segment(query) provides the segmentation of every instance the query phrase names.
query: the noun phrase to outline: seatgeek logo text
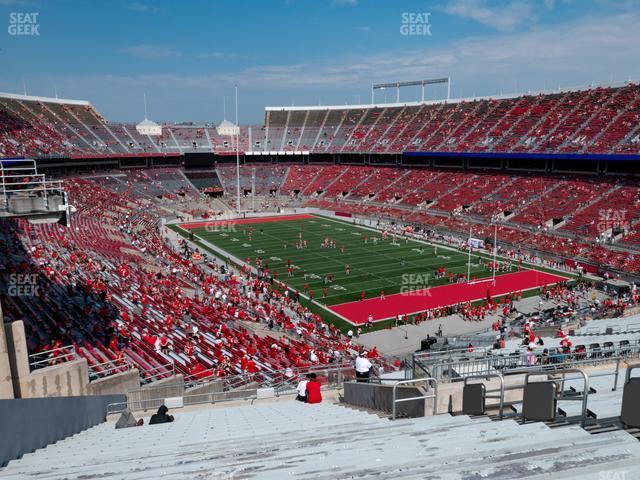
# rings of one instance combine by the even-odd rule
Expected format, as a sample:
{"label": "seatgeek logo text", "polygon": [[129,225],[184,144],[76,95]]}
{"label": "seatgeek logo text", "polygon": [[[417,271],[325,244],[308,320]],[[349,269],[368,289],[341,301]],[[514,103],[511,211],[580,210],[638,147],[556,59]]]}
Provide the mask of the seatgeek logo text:
{"label": "seatgeek logo text", "polygon": [[431,13],[425,12],[403,12],[401,16],[400,34],[404,36],[432,36],[430,19]]}
{"label": "seatgeek logo text", "polygon": [[23,12],[10,12],[9,17],[8,34],[12,36],[40,36],[40,30],[39,32],[40,25],[38,22],[39,12],[33,12],[27,13]]}

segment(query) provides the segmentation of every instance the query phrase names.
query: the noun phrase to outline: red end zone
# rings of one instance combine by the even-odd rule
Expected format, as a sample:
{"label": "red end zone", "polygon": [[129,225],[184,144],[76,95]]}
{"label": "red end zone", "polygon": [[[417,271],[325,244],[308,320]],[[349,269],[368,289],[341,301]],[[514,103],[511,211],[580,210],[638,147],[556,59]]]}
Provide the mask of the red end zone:
{"label": "red end zone", "polygon": [[485,299],[488,294],[495,297],[518,291],[526,291],[546,285],[550,285],[567,280],[568,278],[535,270],[528,270],[496,276],[495,286],[490,281],[470,284],[451,284],[405,293],[400,293],[388,296],[383,300],[379,298],[372,298],[361,301],[354,301],[326,307],[356,325],[364,324],[370,313],[375,321],[391,318],[398,314],[411,314],[421,312],[429,309]]}
{"label": "red end zone", "polygon": [[317,218],[310,214],[298,214],[296,215],[289,215],[277,216],[261,217],[226,220],[211,220],[179,224],[180,227],[187,230],[208,227],[217,227],[231,225],[252,224],[265,223],[296,220]]}

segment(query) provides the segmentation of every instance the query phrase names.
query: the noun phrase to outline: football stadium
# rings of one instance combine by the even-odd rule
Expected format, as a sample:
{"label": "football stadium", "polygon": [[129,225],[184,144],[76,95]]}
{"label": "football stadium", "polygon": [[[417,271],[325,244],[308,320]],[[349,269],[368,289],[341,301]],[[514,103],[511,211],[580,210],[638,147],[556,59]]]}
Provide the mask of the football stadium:
{"label": "football stadium", "polygon": [[640,4],[622,0],[414,0],[122,1],[0,0],[0,213],[0,479],[495,479],[640,479],[640,51]]}

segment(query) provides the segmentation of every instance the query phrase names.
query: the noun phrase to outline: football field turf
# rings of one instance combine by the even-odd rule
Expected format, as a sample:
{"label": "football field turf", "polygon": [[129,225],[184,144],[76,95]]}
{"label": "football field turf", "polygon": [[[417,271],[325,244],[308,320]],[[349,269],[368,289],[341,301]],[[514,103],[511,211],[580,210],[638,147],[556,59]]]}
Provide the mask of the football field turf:
{"label": "football field turf", "polygon": [[[277,279],[302,293],[305,284],[314,295],[314,300],[353,323],[361,323],[370,312],[376,320],[392,317],[395,313],[412,313],[437,306],[484,298],[488,283],[480,283],[471,291],[464,293],[465,284],[450,284],[448,272],[467,274],[468,253],[406,239],[399,234],[394,242],[391,232],[384,241],[381,233],[343,221],[313,215],[294,215],[282,217],[257,218],[224,222],[203,222],[180,225],[185,229],[191,230],[199,239],[214,245],[245,263],[248,258],[255,267],[257,258],[262,259],[263,265],[267,262],[270,273],[277,275]],[[497,294],[537,287],[545,283],[554,283],[562,278],[536,271],[535,278],[520,278],[516,273],[503,277],[501,291],[491,292]],[[483,266],[487,260],[473,255],[471,261],[471,276],[479,279],[491,277],[491,272]],[[365,293],[365,299],[379,299],[382,290],[386,294],[385,308],[374,308],[367,301],[367,313],[362,310],[361,294]],[[416,300],[417,293],[445,285],[431,292],[438,292],[438,298]],[[320,248],[325,238],[336,241],[337,248]],[[444,278],[436,278],[436,269],[445,267],[448,275]],[[307,241],[307,248],[295,248],[299,237]],[[293,265],[293,277],[287,275],[287,260]],[[347,263],[351,267],[348,275],[345,270]],[[326,298],[322,290],[326,287]],[[403,311],[410,306],[411,311]]]}

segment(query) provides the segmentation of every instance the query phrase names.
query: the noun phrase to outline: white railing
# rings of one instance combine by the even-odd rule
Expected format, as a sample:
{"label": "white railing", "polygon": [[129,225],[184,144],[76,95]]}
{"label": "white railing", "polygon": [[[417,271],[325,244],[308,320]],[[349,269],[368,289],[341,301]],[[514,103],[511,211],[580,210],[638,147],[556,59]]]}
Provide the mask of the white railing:
{"label": "white railing", "polygon": [[50,366],[74,360],[78,358],[74,345],[68,345],[40,352],[28,356],[30,369],[33,370]]}
{"label": "white railing", "polygon": [[63,189],[63,182],[59,180],[47,180],[44,174],[39,174],[34,160],[8,160],[4,161],[0,161],[0,209],[8,210],[9,206],[9,197],[19,195],[27,195],[40,196],[42,200],[43,209],[49,209],[48,196],[54,192],[62,195]]}
{"label": "white railing", "polygon": [[[423,400],[433,398],[433,415],[435,416],[437,412],[438,381],[434,378],[429,377],[423,378],[408,380],[397,381],[393,386],[392,393],[392,420],[396,420],[397,408],[397,403],[412,401]],[[427,393],[423,395],[414,397],[403,398],[397,399],[397,387],[403,385],[412,385],[425,382],[428,386],[433,385],[433,393]]]}
{"label": "white railing", "polygon": [[520,354],[507,357],[499,356],[477,360],[454,361],[422,366],[418,361],[415,366],[420,366],[425,375],[434,377],[441,381],[453,381],[462,380],[468,376],[486,375],[496,373],[508,374],[523,373],[532,368],[542,368],[547,371],[551,371],[568,368],[616,362],[620,359],[635,357],[639,355],[638,345],[618,347],[606,352],[599,351],[594,353],[583,353],[540,355],[535,355],[535,362],[528,363],[527,357]]}
{"label": "white railing", "polygon": [[140,379],[142,384],[150,383],[157,380],[170,377],[175,375],[175,365],[171,362],[166,364],[155,367],[145,370],[140,370]]}
{"label": "white railing", "polygon": [[215,377],[215,368],[204,370],[197,374],[185,376],[185,384],[187,388],[205,385],[217,381],[221,382],[225,391],[239,388],[256,382],[261,387],[273,387],[280,391],[288,388],[293,391],[298,381],[306,375],[312,373],[326,378],[328,387],[355,377],[355,370],[352,362],[343,362],[343,363],[315,365],[290,369],[290,371],[285,370],[269,371],[260,371],[253,373],[246,373],[230,376]]}
{"label": "white railing", "polygon": [[89,377],[91,381],[98,378],[103,378],[114,374],[126,372],[134,369],[133,364],[124,359],[116,359],[118,360],[109,361],[89,366]]}
{"label": "white railing", "polygon": [[253,400],[257,399],[257,389],[251,389],[239,390],[231,392],[218,392],[191,394],[185,395],[183,391],[179,391],[178,386],[175,386],[175,392],[160,397],[144,398],[137,396],[125,402],[112,403],[107,406],[107,414],[114,414],[121,413],[127,408],[133,411],[145,411],[158,408],[165,403],[166,398],[180,397],[184,406],[191,405],[212,404],[231,401],[242,400]]}

